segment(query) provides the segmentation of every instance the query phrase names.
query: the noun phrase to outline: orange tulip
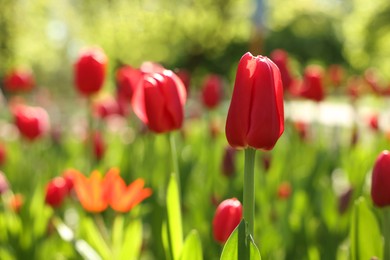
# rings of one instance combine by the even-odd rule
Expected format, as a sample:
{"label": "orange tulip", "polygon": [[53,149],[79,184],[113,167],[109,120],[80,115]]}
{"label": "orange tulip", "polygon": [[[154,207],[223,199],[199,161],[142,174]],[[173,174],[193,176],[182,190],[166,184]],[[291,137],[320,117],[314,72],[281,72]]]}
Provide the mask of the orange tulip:
{"label": "orange tulip", "polygon": [[87,211],[96,213],[104,211],[107,208],[108,204],[107,200],[103,197],[103,191],[105,187],[103,180],[98,171],[93,171],[90,177],[88,178],[78,171],[74,171],[74,188],[77,196],[83,208]]}
{"label": "orange tulip", "polygon": [[105,180],[105,186],[106,188],[105,193],[105,197],[113,210],[124,213],[129,211],[141,202],[152,194],[152,190],[149,188],[144,188],[144,179],[138,179],[133,182],[127,186],[123,179],[119,176],[119,169],[115,168],[111,168],[106,175]]}
{"label": "orange tulip", "polygon": [[98,171],[93,171],[89,179],[79,172],[75,171],[74,173],[74,187],[77,196],[81,204],[86,211],[97,213],[103,211],[109,206],[116,211],[124,213],[129,211],[152,194],[152,190],[149,188],[144,188],[144,180],[140,179],[135,180],[134,182],[127,186],[122,178],[120,177],[118,168],[111,168],[107,173],[103,180]]}

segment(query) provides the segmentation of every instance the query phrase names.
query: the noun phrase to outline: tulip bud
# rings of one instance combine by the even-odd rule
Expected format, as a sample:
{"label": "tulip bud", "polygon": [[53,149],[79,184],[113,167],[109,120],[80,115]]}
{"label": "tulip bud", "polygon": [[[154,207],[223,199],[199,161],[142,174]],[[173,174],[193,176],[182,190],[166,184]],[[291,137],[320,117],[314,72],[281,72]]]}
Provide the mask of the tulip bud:
{"label": "tulip bud", "polygon": [[9,204],[10,207],[12,211],[14,211],[16,213],[20,212],[20,210],[23,204],[24,200],[24,198],[22,194],[14,194],[11,198]]}
{"label": "tulip bud", "polygon": [[103,157],[105,153],[106,149],[106,145],[102,136],[100,132],[95,132],[93,135],[93,147],[94,155],[97,161],[100,161]]}
{"label": "tulip bud", "polygon": [[5,89],[10,92],[27,91],[31,90],[34,86],[35,85],[35,81],[33,73],[29,70],[21,69],[15,69],[7,74],[4,81]]}
{"label": "tulip bud", "polygon": [[47,113],[43,108],[37,107],[33,107],[22,105],[17,105],[13,110],[15,120],[15,124],[22,136],[26,138],[31,141],[36,139],[46,133],[49,129],[49,117]]}
{"label": "tulip bud", "polygon": [[286,182],[284,182],[279,185],[277,194],[279,199],[288,199],[290,196],[292,190],[291,187],[290,183]]}
{"label": "tulip bud", "polygon": [[372,177],[371,196],[374,203],[377,207],[384,207],[390,205],[390,188],[389,190],[390,182],[390,152],[386,150],[381,152],[377,158],[372,171]]}
{"label": "tulip bud", "polygon": [[68,194],[73,189],[75,177],[75,170],[71,169],[67,169],[62,173],[62,177],[64,178]]}
{"label": "tulip bud", "polygon": [[4,173],[0,171],[0,195],[8,191],[9,187],[9,185],[7,179],[4,174]]}
{"label": "tulip bud", "polygon": [[374,114],[372,115],[368,118],[369,127],[374,131],[377,132],[379,129],[378,119],[378,115],[376,114]]}
{"label": "tulip bud", "polygon": [[64,178],[62,177],[56,177],[47,184],[46,188],[45,203],[49,205],[54,208],[61,206],[63,201],[68,193],[68,190],[66,182]]}
{"label": "tulip bud", "polygon": [[7,153],[6,148],[3,144],[0,143],[0,165],[3,165],[5,162],[7,157]]}
{"label": "tulip bud", "polygon": [[99,48],[91,48],[83,51],[80,55],[74,67],[75,80],[75,84],[77,89],[81,94],[85,96],[89,96],[98,92],[102,88],[105,78],[107,62],[107,58],[104,52]]}
{"label": "tulip bud", "polygon": [[233,148],[229,146],[225,147],[225,149],[222,164],[222,172],[226,177],[230,177],[234,175],[236,169],[235,168],[235,164],[236,150]]}
{"label": "tulip bud", "polygon": [[316,66],[308,66],[305,70],[303,83],[302,84],[301,88],[297,90],[298,94],[298,96],[318,102],[323,100],[324,98],[323,81],[323,74],[321,68],[320,68]]}
{"label": "tulip bud", "polygon": [[176,74],[169,70],[164,70],[162,73],[146,74],[133,96],[132,105],[134,112],[149,129],[157,133],[164,133],[181,128],[184,118],[184,105],[186,101],[186,92],[183,84]]}
{"label": "tulip bud", "polygon": [[340,85],[343,79],[344,73],[343,67],[341,65],[337,64],[332,64],[328,69],[329,79],[332,85],[337,87],[338,86]]}
{"label": "tulip bud", "polygon": [[291,85],[293,80],[288,66],[288,53],[285,51],[281,49],[275,49],[270,55],[272,61],[276,64],[280,71],[284,90],[287,90]]}
{"label": "tulip bud", "polygon": [[241,59],[238,66],[232,98],[227,117],[226,128],[226,136],[230,145],[234,147],[241,148],[252,147],[258,149],[271,150],[274,146],[284,130],[284,121],[283,88],[279,70],[277,66],[267,57],[259,56],[254,57],[250,53],[246,53]]}
{"label": "tulip bud", "polygon": [[240,202],[235,198],[231,198],[233,199],[228,199],[221,202],[217,208],[214,216],[213,223],[213,232],[214,238],[217,242],[221,243],[225,243],[233,231],[237,226],[240,222],[242,218],[242,206]]}
{"label": "tulip bud", "polygon": [[223,83],[221,78],[217,75],[210,75],[205,78],[205,79],[203,83],[202,90],[202,100],[203,104],[206,108],[211,109],[215,108],[220,102],[222,98]]}
{"label": "tulip bud", "polygon": [[129,102],[131,101],[132,97],[137,86],[139,82],[142,78],[142,72],[138,69],[136,69],[128,65],[122,67],[116,72],[116,76],[117,92],[119,96],[123,97]]}
{"label": "tulip bud", "polygon": [[343,214],[347,210],[352,198],[353,192],[353,188],[351,187],[349,187],[345,192],[340,195],[339,199],[338,210],[340,214]]}

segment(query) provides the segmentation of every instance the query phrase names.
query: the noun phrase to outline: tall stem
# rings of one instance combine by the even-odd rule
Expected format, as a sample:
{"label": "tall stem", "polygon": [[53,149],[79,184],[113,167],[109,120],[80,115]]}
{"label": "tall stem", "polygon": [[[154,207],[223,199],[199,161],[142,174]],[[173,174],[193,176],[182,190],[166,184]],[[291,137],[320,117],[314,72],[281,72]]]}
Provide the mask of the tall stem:
{"label": "tall stem", "polygon": [[178,162],[177,151],[176,147],[175,138],[173,132],[170,132],[169,134],[169,138],[171,154],[172,163],[174,175],[176,176],[176,178],[178,185],[178,186],[180,190],[180,186],[179,169]]}
{"label": "tall stem", "polygon": [[387,207],[382,210],[383,214],[383,226],[384,244],[384,252],[383,259],[386,260],[390,260],[390,208],[388,207]]}
{"label": "tall stem", "polygon": [[246,235],[253,235],[254,231],[254,213],[255,201],[254,190],[255,186],[254,179],[254,166],[255,152],[257,151],[251,148],[247,148],[245,151],[245,165],[244,178],[243,201],[243,212],[244,218],[247,224],[247,230]]}

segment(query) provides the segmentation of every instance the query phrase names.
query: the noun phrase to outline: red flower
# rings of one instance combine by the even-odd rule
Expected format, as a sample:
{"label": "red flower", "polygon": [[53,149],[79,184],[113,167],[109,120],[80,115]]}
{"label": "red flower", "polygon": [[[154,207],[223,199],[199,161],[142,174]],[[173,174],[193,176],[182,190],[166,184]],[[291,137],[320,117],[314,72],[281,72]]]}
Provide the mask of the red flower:
{"label": "red flower", "polygon": [[74,169],[67,169],[62,173],[62,177],[64,178],[66,185],[68,193],[72,190],[73,190],[75,179],[75,173],[76,175],[78,171]]}
{"label": "red flower", "polygon": [[67,184],[64,178],[62,177],[56,177],[47,184],[46,188],[45,203],[49,205],[54,208],[61,206],[64,200],[68,193],[68,189]]}
{"label": "red flower", "polygon": [[240,202],[235,198],[231,198],[233,199],[228,199],[221,202],[217,208],[214,216],[213,223],[213,232],[214,238],[217,242],[222,243],[226,242],[230,235],[240,222],[242,218],[242,206]]}
{"label": "red flower", "polygon": [[22,194],[17,193],[17,194],[12,195],[11,199],[10,197],[9,205],[12,210],[13,211],[17,213],[20,212],[21,207],[22,207],[24,202],[24,198]]}
{"label": "red flower", "polygon": [[105,98],[94,101],[92,109],[93,109],[93,114],[99,118],[104,119],[111,116],[116,115],[121,115],[121,109],[117,99],[116,99],[112,97],[105,97]]}
{"label": "red flower", "polygon": [[300,87],[293,89],[292,88],[292,93],[295,95],[308,99],[318,102],[323,100],[324,98],[323,81],[323,74],[321,68],[316,66],[308,66],[305,70],[303,82]]}
{"label": "red flower", "polygon": [[284,89],[285,90],[287,90],[291,85],[293,81],[288,64],[288,53],[285,51],[281,49],[275,49],[270,55],[271,60],[276,64],[280,71],[282,81]]}
{"label": "red flower", "polygon": [[277,192],[279,200],[280,199],[286,199],[290,197],[291,191],[292,191],[291,186],[288,182],[282,182],[278,188],[278,192]]}
{"label": "red flower", "polygon": [[203,104],[206,108],[211,109],[215,108],[220,102],[222,97],[223,83],[221,77],[217,75],[208,75],[205,79],[203,83],[202,90],[202,100]]}
{"label": "red flower", "polygon": [[90,48],[83,51],[80,55],[74,67],[75,80],[75,84],[77,89],[82,95],[89,96],[98,92],[102,88],[105,78],[107,63],[107,58],[105,54],[102,49],[98,48]]}
{"label": "red flower", "polygon": [[106,149],[106,145],[102,136],[100,132],[94,132],[93,137],[93,147],[94,155],[97,161],[100,161],[103,157],[105,153]]}
{"label": "red flower", "polygon": [[132,106],[135,113],[149,128],[151,130],[157,133],[162,133],[167,132],[181,128],[184,117],[184,105],[186,101],[186,92],[183,84],[176,74],[169,70],[165,70],[160,73],[148,74],[144,75],[142,82],[137,88],[132,101]]}
{"label": "red flower", "polygon": [[142,78],[142,72],[138,69],[136,69],[128,65],[126,65],[122,67],[116,72],[116,77],[117,91],[118,95],[125,98],[128,102],[130,102],[137,86],[140,81]]}
{"label": "red flower", "polygon": [[3,165],[5,162],[7,158],[7,153],[5,145],[0,143],[0,165]]}
{"label": "red flower", "polygon": [[229,146],[228,146],[226,147],[225,147],[223,159],[222,164],[222,172],[226,177],[230,177],[234,175],[236,169],[235,164],[236,150],[233,148]]}
{"label": "red flower", "polygon": [[238,66],[232,98],[227,117],[226,128],[226,136],[228,141],[231,146],[244,148],[249,146],[258,149],[271,150],[274,146],[284,130],[284,116],[283,93],[283,88],[279,70],[275,64],[267,57],[259,56],[254,57],[250,53],[246,53],[241,59]]}
{"label": "red flower", "polygon": [[29,70],[21,69],[17,69],[10,71],[5,77],[4,81],[5,89],[11,92],[24,91],[28,91],[32,89],[35,85],[35,81],[33,73]]}
{"label": "red flower", "polygon": [[46,111],[42,108],[38,107],[34,107],[22,105],[18,105],[13,108],[13,112],[15,120],[15,124],[22,135],[29,140],[34,140],[39,137],[46,133],[49,129],[49,117]]}
{"label": "red flower", "polygon": [[372,175],[371,197],[374,203],[377,207],[384,207],[390,205],[390,188],[389,190],[390,182],[390,152],[386,150],[381,152],[377,158],[373,168]]}
{"label": "red flower", "polygon": [[333,64],[329,66],[328,71],[329,80],[333,86],[339,86],[342,82],[344,74],[344,70],[342,66],[338,64]]}

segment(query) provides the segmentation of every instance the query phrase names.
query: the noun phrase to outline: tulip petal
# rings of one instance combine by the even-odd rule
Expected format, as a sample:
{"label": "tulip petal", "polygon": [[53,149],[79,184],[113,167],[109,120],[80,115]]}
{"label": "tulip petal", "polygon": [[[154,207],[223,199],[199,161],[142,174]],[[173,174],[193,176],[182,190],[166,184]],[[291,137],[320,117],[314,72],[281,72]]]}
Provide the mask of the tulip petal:
{"label": "tulip petal", "polygon": [[230,106],[229,108],[226,125],[226,136],[228,141],[231,146],[239,148],[240,147],[247,147],[246,137],[249,125],[252,87],[254,79],[254,74],[257,64],[255,59],[248,51],[241,59],[238,66],[234,88]]}

